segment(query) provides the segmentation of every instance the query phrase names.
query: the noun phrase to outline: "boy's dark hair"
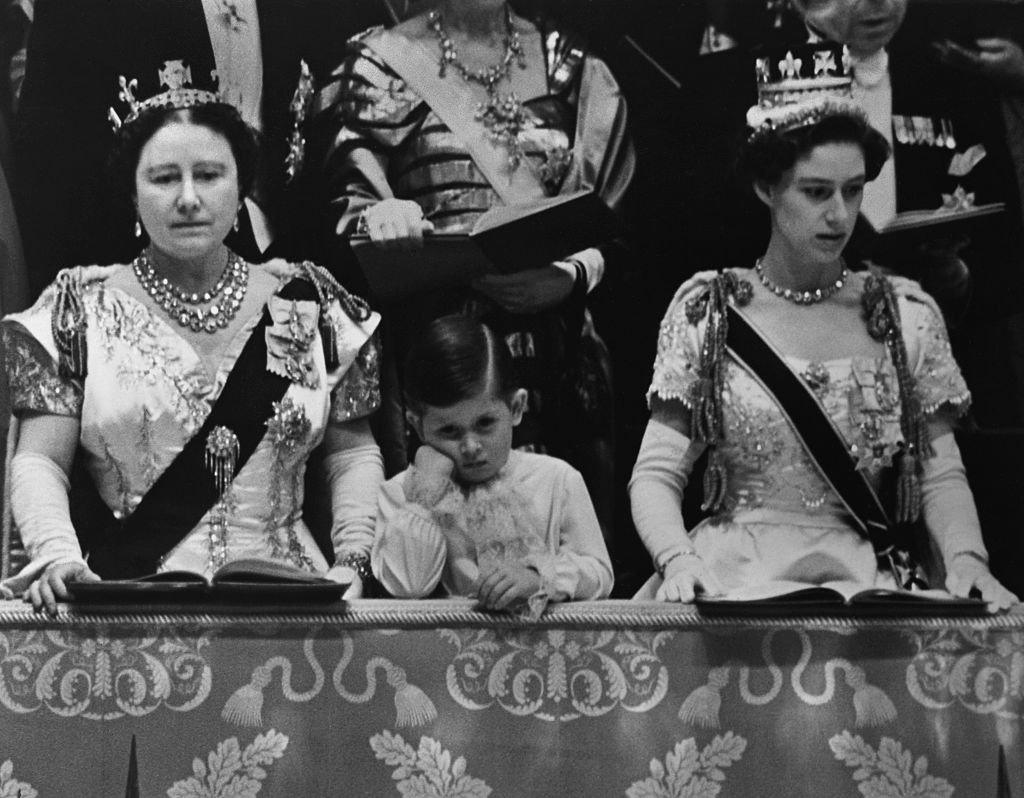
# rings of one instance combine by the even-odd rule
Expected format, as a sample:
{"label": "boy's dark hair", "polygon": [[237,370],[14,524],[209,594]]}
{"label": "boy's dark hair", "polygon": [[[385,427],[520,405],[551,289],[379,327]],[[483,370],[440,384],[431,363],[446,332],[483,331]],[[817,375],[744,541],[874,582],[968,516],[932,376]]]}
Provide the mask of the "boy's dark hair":
{"label": "boy's dark hair", "polygon": [[155,108],[144,111],[135,119],[119,128],[110,161],[110,172],[116,191],[126,199],[135,197],[135,176],[142,150],[146,144],[159,130],[176,120],[204,127],[224,137],[229,144],[236,163],[240,199],[251,192],[255,181],[259,148],[258,134],[242,119],[237,109],[227,103],[211,103],[183,109]]}
{"label": "boy's dark hair", "polygon": [[827,116],[816,124],[803,126],[788,131],[754,135],[741,146],[737,161],[737,173],[749,184],[777,185],[785,173],[793,167],[798,159],[810,153],[816,146],[834,143],[851,143],[859,146],[864,155],[866,179],[870,181],[876,178],[890,154],[890,147],[882,134],[877,131],[860,115],[853,113],[838,113]]}
{"label": "boy's dark hair", "polygon": [[404,394],[406,405],[419,414],[428,406],[444,408],[471,397],[483,389],[490,373],[495,394],[507,403],[519,386],[508,347],[491,329],[481,322],[464,314],[454,314],[441,317],[431,322],[416,339],[406,356],[404,367]]}

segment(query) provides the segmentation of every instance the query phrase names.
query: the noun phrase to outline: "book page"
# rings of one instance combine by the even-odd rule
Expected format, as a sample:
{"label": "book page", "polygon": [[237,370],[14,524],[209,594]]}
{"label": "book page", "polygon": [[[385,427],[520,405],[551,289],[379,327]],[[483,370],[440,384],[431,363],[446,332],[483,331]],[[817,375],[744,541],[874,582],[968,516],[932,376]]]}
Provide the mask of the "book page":
{"label": "book page", "polygon": [[213,577],[212,582],[215,586],[226,583],[301,583],[305,584],[334,583],[321,575],[304,570],[285,562],[274,560],[255,558],[246,558],[229,562],[219,568]]}
{"label": "book page", "polygon": [[743,602],[801,600],[828,601],[839,604],[845,600],[846,594],[833,588],[831,584],[852,586],[857,589],[851,590],[850,595],[865,586],[854,583],[846,583],[838,582],[827,585],[817,585],[809,583],[785,580],[774,580],[761,583],[743,586],[720,596],[711,596],[701,597],[701,601],[730,601]]}

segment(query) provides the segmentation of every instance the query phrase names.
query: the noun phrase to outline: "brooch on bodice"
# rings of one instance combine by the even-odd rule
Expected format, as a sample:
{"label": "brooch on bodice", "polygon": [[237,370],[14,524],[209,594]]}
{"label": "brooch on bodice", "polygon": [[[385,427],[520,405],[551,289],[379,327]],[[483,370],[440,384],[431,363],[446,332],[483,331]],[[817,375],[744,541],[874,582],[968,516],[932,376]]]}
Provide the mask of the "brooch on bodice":
{"label": "brooch on bodice", "polygon": [[235,433],[226,426],[214,426],[207,437],[205,448],[205,466],[213,478],[218,492],[218,496],[223,496],[234,477],[238,459],[240,454],[240,443]]}
{"label": "brooch on bodice", "polygon": [[302,406],[297,404],[288,396],[278,402],[273,402],[273,415],[267,422],[268,437],[282,452],[291,453],[305,440],[311,429],[311,423]]}
{"label": "brooch on bodice", "polygon": [[266,329],[267,359],[267,370],[309,388],[318,388],[319,378],[315,367],[313,345],[316,338],[319,315],[319,305],[316,301],[288,300],[274,295],[267,304],[273,322]]}

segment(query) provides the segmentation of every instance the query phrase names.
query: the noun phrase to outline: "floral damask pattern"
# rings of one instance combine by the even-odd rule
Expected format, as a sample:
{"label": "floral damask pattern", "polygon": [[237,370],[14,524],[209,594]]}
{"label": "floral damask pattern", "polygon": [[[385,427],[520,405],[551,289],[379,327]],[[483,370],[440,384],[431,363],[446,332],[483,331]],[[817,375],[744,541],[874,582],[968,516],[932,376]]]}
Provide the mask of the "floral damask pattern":
{"label": "floral damask pattern", "polygon": [[418,750],[405,742],[401,736],[384,730],[370,738],[370,745],[376,757],[395,769],[392,775],[399,793],[405,798],[487,798],[492,790],[485,782],[466,773],[467,762],[462,756],[452,761],[450,752],[442,748],[440,743],[429,737],[421,737]]}
{"label": "floral damask pattern", "polygon": [[14,713],[31,713],[45,707],[54,714],[100,720],[149,714],[162,705],[177,711],[188,711],[202,704],[211,690],[212,670],[202,654],[210,640],[210,632],[184,638],[172,633],[157,633],[140,637],[112,637],[106,634],[80,634],[69,627],[54,630],[0,633],[0,703]]}
{"label": "floral damask pattern", "polygon": [[713,739],[711,743],[699,750],[694,739],[689,738],[677,743],[673,751],[668,751],[664,763],[654,757],[649,764],[651,775],[644,780],[635,782],[626,790],[626,798],[713,798],[719,794],[726,777],[724,769],[739,761],[747,746],[745,739],[730,731]]}
{"label": "floral damask pattern", "polygon": [[465,708],[480,710],[497,704],[513,715],[532,715],[542,720],[566,721],[585,716],[600,716],[619,706],[630,712],[645,712],[657,705],[665,695],[668,684],[668,671],[657,655],[658,649],[673,636],[672,632],[592,631],[555,630],[531,632],[495,630],[445,630],[438,632],[460,651],[447,669],[447,683],[451,697]]}
{"label": "floral damask pattern", "polygon": [[209,752],[206,762],[197,757],[192,762],[193,774],[186,779],[175,782],[167,791],[168,798],[253,798],[259,793],[268,774],[266,768],[284,755],[289,740],[287,736],[272,729],[258,736],[243,751],[236,736],[220,742],[215,750]]}
{"label": "floral damask pattern", "polygon": [[0,766],[0,798],[37,798],[38,792],[28,783],[19,781],[13,777],[13,762],[9,759],[3,762]]}
{"label": "floral damask pattern", "polygon": [[852,775],[863,798],[951,798],[955,789],[946,779],[928,774],[929,761],[923,756],[914,759],[910,750],[905,750],[900,742],[888,737],[882,737],[877,750],[873,748],[858,735],[851,735],[848,730],[829,739],[829,745],[836,758],[855,770]]}
{"label": "floral damask pattern", "polygon": [[1024,717],[1024,632],[1014,632],[995,638],[983,631],[967,629],[946,629],[938,631],[912,634],[919,651],[907,667],[906,682],[910,695],[922,705],[931,709],[943,709],[958,704],[974,713],[995,715],[1010,718]]}

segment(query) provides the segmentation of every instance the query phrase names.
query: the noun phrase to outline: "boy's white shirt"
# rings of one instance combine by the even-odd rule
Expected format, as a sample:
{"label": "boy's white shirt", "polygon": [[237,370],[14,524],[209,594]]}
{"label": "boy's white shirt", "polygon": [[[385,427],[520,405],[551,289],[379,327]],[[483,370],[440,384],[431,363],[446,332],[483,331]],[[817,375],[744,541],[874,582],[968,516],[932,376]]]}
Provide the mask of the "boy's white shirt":
{"label": "boy's white shirt", "polygon": [[[607,597],[612,587],[612,568],[596,514],[581,475],[564,461],[543,455],[513,451],[497,479],[526,499],[527,522],[547,550],[545,567],[538,569],[546,578],[550,600],[589,600]],[[429,596],[440,582],[449,594],[475,597],[479,573],[471,540],[461,540],[437,520],[445,511],[422,507],[408,497],[411,468],[384,483],[378,497],[378,511],[371,563],[374,573],[388,591],[398,597],[412,598]]]}

